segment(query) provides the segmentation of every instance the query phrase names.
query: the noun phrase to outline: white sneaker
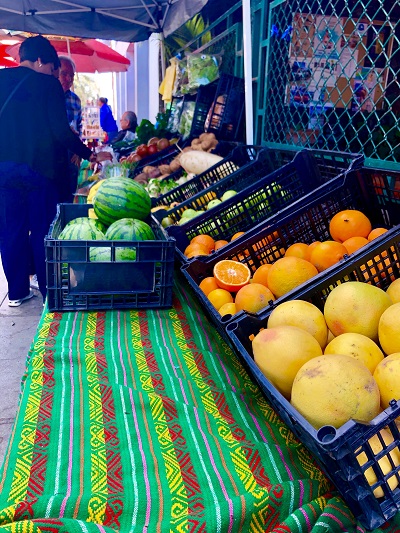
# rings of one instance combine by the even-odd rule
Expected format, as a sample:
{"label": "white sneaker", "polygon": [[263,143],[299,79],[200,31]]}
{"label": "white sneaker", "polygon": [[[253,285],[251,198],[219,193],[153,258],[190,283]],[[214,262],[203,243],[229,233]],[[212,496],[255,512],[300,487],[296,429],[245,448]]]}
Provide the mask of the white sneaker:
{"label": "white sneaker", "polygon": [[25,297],[18,300],[9,300],[8,305],[10,307],[16,307],[20,306],[23,302],[29,300],[35,296],[34,292],[31,290],[30,289],[30,293]]}
{"label": "white sneaker", "polygon": [[30,281],[30,287],[33,289],[39,290],[39,288],[37,276],[35,273],[31,278]]}

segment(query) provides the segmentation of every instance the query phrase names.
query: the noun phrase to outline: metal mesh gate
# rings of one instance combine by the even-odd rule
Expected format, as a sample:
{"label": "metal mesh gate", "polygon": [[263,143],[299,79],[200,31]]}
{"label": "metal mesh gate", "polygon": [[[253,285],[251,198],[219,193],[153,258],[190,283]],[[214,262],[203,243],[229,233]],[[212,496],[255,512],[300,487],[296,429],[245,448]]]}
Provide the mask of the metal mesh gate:
{"label": "metal mesh gate", "polygon": [[256,114],[256,142],[350,151],[363,153],[370,164],[385,160],[387,168],[397,166],[393,162],[400,162],[400,132],[399,127],[400,105],[399,47],[400,33],[400,3],[392,0],[333,0],[329,3],[324,0],[276,0],[270,3],[253,6],[253,25],[257,30],[253,36],[253,48],[257,57],[258,76],[255,90]]}

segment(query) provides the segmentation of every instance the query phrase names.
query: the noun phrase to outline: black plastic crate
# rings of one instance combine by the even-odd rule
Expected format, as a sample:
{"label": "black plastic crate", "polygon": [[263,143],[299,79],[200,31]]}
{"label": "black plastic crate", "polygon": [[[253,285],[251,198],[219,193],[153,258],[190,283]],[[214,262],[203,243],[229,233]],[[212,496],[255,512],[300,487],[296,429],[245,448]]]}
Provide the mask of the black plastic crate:
{"label": "black plastic crate", "polygon": [[244,79],[223,73],[221,73],[215,93],[215,98],[209,113],[209,119],[205,125],[205,131],[214,133],[218,140],[232,140],[243,141],[244,131],[243,123],[244,119],[245,95]]}
{"label": "black plastic crate", "polygon": [[[389,488],[388,479],[394,473],[400,485],[400,466],[395,467],[393,462],[391,471],[384,476],[377,461],[395,447],[400,447],[400,433],[395,421],[400,415],[400,401],[393,401],[389,407],[369,423],[361,423],[351,420],[338,429],[328,426],[315,429],[305,419],[280,393],[262,373],[254,362],[252,351],[252,339],[262,329],[266,328],[270,314],[277,304],[273,305],[256,316],[244,313],[237,315],[237,320],[230,323],[227,327],[227,333],[230,341],[240,358],[244,363],[271,405],[287,425],[312,453],[322,469],[336,486],[357,519],[368,529],[377,528],[400,511],[400,487]],[[374,284],[385,290],[389,285],[394,277],[400,277],[400,227],[397,226],[355,253],[347,259],[281,298],[279,302],[296,299],[310,301],[322,310],[327,297],[334,287],[348,281],[357,281]],[[371,452],[368,440],[384,428],[389,431],[394,439],[394,444],[383,445],[384,450],[376,459]],[[365,470],[371,466],[377,477],[377,483],[370,487],[364,475]],[[365,452],[369,461],[361,467],[356,458],[361,452]],[[378,499],[372,492],[379,487],[383,489],[384,497]]]}
{"label": "black plastic crate", "polygon": [[[157,240],[147,241],[79,241],[59,240],[59,235],[67,223],[74,218],[88,216],[91,204],[59,204],[56,216],[45,240],[48,310],[53,311],[64,311],[112,309],[161,308],[171,307],[172,300],[175,244],[174,239],[168,238],[158,222],[151,216],[147,221],[152,227]],[[111,260],[106,262],[90,262],[89,255],[91,247],[111,248]],[[136,261],[115,262],[115,249],[123,247],[130,248],[134,246],[136,250]]]}
{"label": "black plastic crate", "polygon": [[[165,194],[155,199],[154,206],[169,206],[174,202],[182,203],[202,193],[211,186],[219,182],[224,178],[229,177],[237,180],[242,178],[247,180],[247,173],[252,165],[258,160],[258,154],[262,151],[266,153],[266,151],[260,147],[241,145],[235,148],[230,154],[208,170],[194,177],[185,183],[177,187]],[[177,209],[168,210],[168,216],[176,217]],[[260,162],[264,163],[264,158]]]}
{"label": "black plastic crate", "polygon": [[[214,264],[223,259],[229,259],[245,263],[253,273],[261,264],[272,263],[282,257],[289,246],[297,242],[310,244],[314,241],[332,240],[329,233],[329,222],[336,213],[344,209],[359,209],[369,217],[373,227],[391,227],[400,223],[400,212],[397,202],[387,197],[385,204],[381,203],[383,196],[376,196],[373,181],[378,172],[380,176],[387,175],[387,171],[379,171],[362,167],[323,185],[309,198],[301,199],[275,215],[268,218],[243,235],[208,257],[193,259],[182,266],[182,271],[189,283],[195,291],[203,307],[209,315],[222,336],[229,340],[226,331],[227,323],[237,320],[239,315],[227,315],[222,317],[198,287],[203,279],[213,275]],[[296,298],[296,289],[275,301],[279,303],[286,300]],[[324,272],[309,280],[310,284],[317,283]],[[374,240],[371,244],[365,246],[365,250],[373,248],[376,244]]]}
{"label": "black plastic crate", "polygon": [[191,128],[190,135],[191,139],[198,137],[205,132],[205,122],[215,99],[218,84],[217,80],[209,84],[200,86],[197,92],[196,99],[196,104]]}
{"label": "black plastic crate", "polygon": [[169,164],[173,159],[179,155],[180,151],[176,144],[173,144],[154,154],[148,156],[139,161],[137,165],[129,173],[129,177],[133,178],[142,172],[145,166],[158,166],[162,164]]}
{"label": "black plastic crate", "polygon": [[[230,240],[236,232],[246,231],[301,198],[314,191],[325,183],[362,164],[363,159],[360,155],[319,150],[305,150],[297,152],[287,150],[265,149],[259,155],[259,160],[254,162],[250,167],[238,172],[200,193],[171,210],[158,213],[157,217],[169,216],[175,223],[167,228],[167,232],[176,239],[178,260],[183,263],[187,262],[184,251],[192,238],[201,233],[209,234],[216,240]],[[177,223],[185,208],[204,209],[213,193],[220,197],[229,188],[241,192],[208,211],[181,225]]]}

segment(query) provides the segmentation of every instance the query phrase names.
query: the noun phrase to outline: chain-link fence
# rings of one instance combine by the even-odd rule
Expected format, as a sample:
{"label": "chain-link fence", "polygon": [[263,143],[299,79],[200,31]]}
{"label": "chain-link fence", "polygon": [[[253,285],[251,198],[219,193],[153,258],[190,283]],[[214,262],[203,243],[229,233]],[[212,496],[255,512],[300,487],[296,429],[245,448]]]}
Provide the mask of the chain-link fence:
{"label": "chain-link fence", "polygon": [[303,0],[281,1],[277,0],[267,5],[253,6],[254,19],[260,21],[258,34],[253,35],[253,48],[259,46],[258,74],[255,99],[256,103],[256,141],[260,143],[274,143],[363,153],[372,162],[385,161],[387,166],[394,166],[392,162],[400,162],[400,135],[399,126],[400,106],[399,73],[400,3],[392,0],[333,0],[329,3],[322,0]]}

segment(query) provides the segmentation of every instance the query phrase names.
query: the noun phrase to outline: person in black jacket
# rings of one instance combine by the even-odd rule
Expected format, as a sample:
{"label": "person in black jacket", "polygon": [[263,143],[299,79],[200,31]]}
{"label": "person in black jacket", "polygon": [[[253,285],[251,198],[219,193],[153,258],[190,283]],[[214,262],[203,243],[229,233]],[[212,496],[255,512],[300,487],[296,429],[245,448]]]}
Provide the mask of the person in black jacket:
{"label": "person in black jacket", "polygon": [[56,51],[47,39],[39,36],[26,39],[20,46],[20,67],[0,70],[0,129],[3,133],[0,145],[0,252],[4,271],[8,284],[9,306],[17,306],[34,295],[29,286],[29,236],[31,240],[35,266],[41,293],[46,297],[46,284],[44,238],[55,215],[60,189],[60,176],[58,172],[59,147],[63,146],[85,159],[95,162],[110,158],[109,154],[93,154],[71,130],[67,119],[64,94],[60,84],[52,75],[58,61]]}

